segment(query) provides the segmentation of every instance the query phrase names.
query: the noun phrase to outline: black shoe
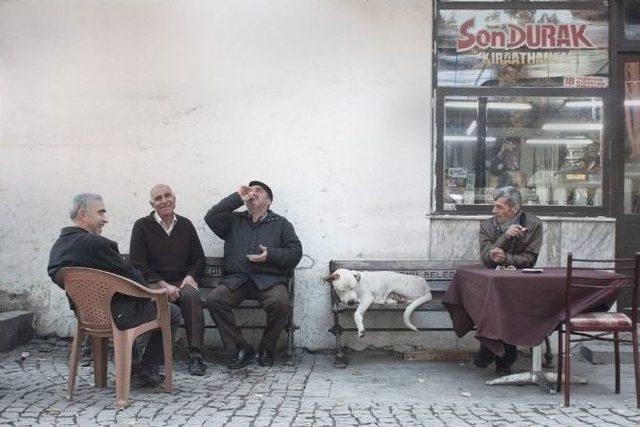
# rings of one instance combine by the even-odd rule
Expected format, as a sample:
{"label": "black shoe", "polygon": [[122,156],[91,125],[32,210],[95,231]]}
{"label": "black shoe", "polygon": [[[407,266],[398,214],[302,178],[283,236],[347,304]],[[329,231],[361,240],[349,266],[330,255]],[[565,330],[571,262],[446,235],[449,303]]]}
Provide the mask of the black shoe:
{"label": "black shoe", "polygon": [[495,372],[496,374],[501,376],[504,375],[509,375],[512,373],[511,366],[507,364],[503,364],[496,361],[496,365]]}
{"label": "black shoe", "polygon": [[199,376],[203,376],[206,371],[206,365],[203,360],[202,356],[199,354],[193,354],[189,356],[189,371],[190,375]]}
{"label": "black shoe", "polygon": [[495,357],[494,353],[489,350],[485,345],[481,344],[479,351],[473,355],[473,364],[478,367],[482,368],[486,368],[488,366],[493,362]]}
{"label": "black shoe", "polygon": [[255,355],[255,351],[252,347],[247,345],[248,346],[239,348],[237,353],[235,357],[228,362],[227,366],[229,369],[234,370],[243,368],[249,364],[253,359]]}
{"label": "black shoe", "polygon": [[164,382],[164,376],[160,375],[158,367],[148,367],[140,366],[136,373],[138,379],[142,382],[145,387],[156,387]]}
{"label": "black shoe", "polygon": [[263,367],[272,367],[274,363],[274,361],[273,356],[271,352],[265,348],[261,348],[258,355],[258,364]]}

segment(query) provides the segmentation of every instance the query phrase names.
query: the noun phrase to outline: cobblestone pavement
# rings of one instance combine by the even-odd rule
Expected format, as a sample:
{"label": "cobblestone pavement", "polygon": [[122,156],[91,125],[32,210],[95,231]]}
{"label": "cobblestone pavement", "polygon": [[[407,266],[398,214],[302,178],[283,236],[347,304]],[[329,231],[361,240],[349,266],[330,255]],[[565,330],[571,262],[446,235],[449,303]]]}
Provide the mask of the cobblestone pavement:
{"label": "cobblestone pavement", "polygon": [[[299,352],[296,367],[278,363],[272,369],[252,365],[238,372],[228,372],[222,365],[219,354],[207,354],[209,372],[203,377],[190,377],[183,357],[175,361],[174,394],[166,394],[160,389],[146,389],[133,386],[131,392],[131,406],[117,411],[111,364],[108,389],[94,389],[92,368],[80,368],[75,399],[71,402],[65,399],[68,345],[65,340],[34,340],[29,344],[9,353],[0,353],[0,425],[172,425],[287,426],[399,425],[458,426],[475,425],[514,426],[537,425],[555,426],[576,425],[640,425],[640,411],[636,409],[631,366],[623,367],[623,395],[614,395],[609,379],[613,370],[611,366],[596,367],[578,366],[576,370],[592,374],[589,386],[575,386],[574,404],[568,408],[561,407],[561,396],[546,394],[537,387],[487,387],[483,382],[493,376],[491,372],[455,362],[406,362],[391,353],[370,353],[354,354],[349,367],[344,370],[332,369],[330,355]],[[520,362],[526,367],[527,359],[522,356]],[[20,356],[25,352],[30,353],[25,359]]]}

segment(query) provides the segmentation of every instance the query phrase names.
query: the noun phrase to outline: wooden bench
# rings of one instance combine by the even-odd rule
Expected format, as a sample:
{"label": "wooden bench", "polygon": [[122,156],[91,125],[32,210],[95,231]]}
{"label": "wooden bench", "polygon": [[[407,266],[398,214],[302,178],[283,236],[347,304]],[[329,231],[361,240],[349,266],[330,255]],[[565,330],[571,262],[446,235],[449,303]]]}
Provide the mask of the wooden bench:
{"label": "wooden bench", "polygon": [[[200,297],[204,305],[207,298],[214,288],[220,285],[224,276],[224,259],[221,257],[206,257],[206,264],[199,286]],[[289,276],[287,284],[290,302],[290,307],[289,314],[285,328],[287,335],[287,342],[286,349],[288,362],[293,363],[295,346],[294,337],[294,333],[299,327],[295,325],[293,317],[294,309],[295,287],[295,279],[293,270]],[[241,311],[250,310],[263,312],[259,302],[255,300],[246,300],[236,309]],[[240,329],[264,329],[264,324],[259,325],[255,324],[240,325]],[[211,324],[205,324],[205,328],[217,328],[215,321]],[[123,258],[128,261],[128,254],[124,254]]]}
{"label": "wooden bench", "polygon": [[[401,261],[391,260],[331,260],[329,264],[330,274],[340,268],[361,271],[392,271],[404,274],[416,275],[425,278],[429,283],[433,299],[414,311],[447,311],[442,302],[442,298],[455,274],[457,268],[463,266],[478,265],[478,261],[450,260],[405,260]],[[333,318],[333,327],[328,331],[336,337],[336,353],[333,365],[337,368],[345,368],[347,364],[341,341],[341,334],[346,331],[357,331],[356,327],[343,327],[340,322],[340,314],[347,312],[353,314],[358,305],[350,305],[340,302],[335,289],[331,285],[331,302]],[[382,311],[387,312],[397,312],[401,314],[408,304],[396,304],[392,305],[378,304],[372,304],[366,312]],[[405,327],[367,327],[367,332],[374,331],[411,331]],[[418,331],[454,331],[452,327],[418,327]],[[547,339],[547,352],[545,356],[547,364],[551,363],[552,357]]]}

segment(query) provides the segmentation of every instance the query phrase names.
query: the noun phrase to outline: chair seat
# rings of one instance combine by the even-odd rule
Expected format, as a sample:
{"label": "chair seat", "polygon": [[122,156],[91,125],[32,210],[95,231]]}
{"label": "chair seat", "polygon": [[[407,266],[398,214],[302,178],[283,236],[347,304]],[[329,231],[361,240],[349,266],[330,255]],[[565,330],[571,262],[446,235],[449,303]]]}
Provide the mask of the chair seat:
{"label": "chair seat", "polygon": [[632,322],[630,318],[623,313],[594,312],[592,313],[585,313],[574,316],[570,319],[571,329],[574,330],[590,331],[605,330],[626,330],[632,328]]}

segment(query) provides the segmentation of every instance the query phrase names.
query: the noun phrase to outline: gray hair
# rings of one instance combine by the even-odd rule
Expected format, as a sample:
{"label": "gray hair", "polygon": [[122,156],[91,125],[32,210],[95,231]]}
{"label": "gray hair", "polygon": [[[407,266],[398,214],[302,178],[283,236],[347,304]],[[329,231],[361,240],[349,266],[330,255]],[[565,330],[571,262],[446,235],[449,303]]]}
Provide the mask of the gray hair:
{"label": "gray hair", "polygon": [[503,197],[507,199],[507,204],[511,207],[522,204],[522,197],[520,191],[515,187],[511,186],[507,186],[502,188],[496,189],[494,196],[494,200],[496,200]]}
{"label": "gray hair", "polygon": [[74,221],[77,217],[78,213],[81,209],[86,209],[91,202],[98,201],[102,201],[102,197],[100,195],[91,193],[82,193],[77,195],[73,198],[72,205],[70,212],[70,219]]}

